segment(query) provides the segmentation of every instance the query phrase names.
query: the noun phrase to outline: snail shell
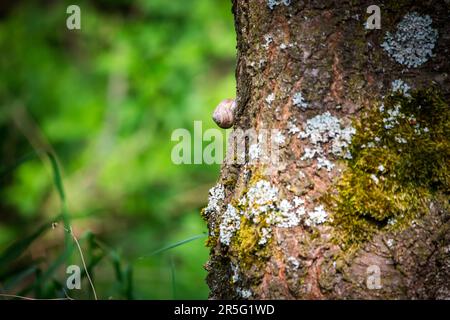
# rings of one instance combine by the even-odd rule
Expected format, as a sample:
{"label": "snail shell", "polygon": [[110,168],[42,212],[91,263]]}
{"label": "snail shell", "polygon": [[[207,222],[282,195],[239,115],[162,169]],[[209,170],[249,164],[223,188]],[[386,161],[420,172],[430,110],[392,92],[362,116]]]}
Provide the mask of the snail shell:
{"label": "snail shell", "polygon": [[234,115],[236,107],[236,103],[234,99],[226,99],[222,101],[221,101],[214,111],[213,115],[212,117],[215,123],[221,128],[227,129],[232,127],[234,123]]}

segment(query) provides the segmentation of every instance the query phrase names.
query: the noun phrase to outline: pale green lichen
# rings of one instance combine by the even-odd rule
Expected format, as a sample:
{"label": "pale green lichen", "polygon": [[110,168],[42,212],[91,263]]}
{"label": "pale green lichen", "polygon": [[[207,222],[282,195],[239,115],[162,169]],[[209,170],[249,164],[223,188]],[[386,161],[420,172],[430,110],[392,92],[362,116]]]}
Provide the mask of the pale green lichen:
{"label": "pale green lichen", "polygon": [[295,226],[299,224],[300,219],[295,207],[286,199],[281,200],[279,189],[266,180],[262,179],[251,184],[248,190],[233,207],[230,203],[227,210],[223,216],[220,228],[220,240],[222,244],[229,245],[232,237],[240,231],[241,224],[246,222],[249,226],[253,225],[258,234],[258,245],[266,245],[271,237],[271,226],[274,226],[286,228]]}
{"label": "pale green lichen", "polygon": [[299,133],[299,137],[303,139],[307,139],[309,143],[308,147],[305,147],[303,156],[301,158],[302,162],[311,159],[317,159],[317,169],[326,168],[329,172],[336,166],[327,158],[331,156],[332,158],[340,157],[350,159],[351,155],[348,151],[348,146],[351,142],[355,129],[351,126],[344,127],[341,119],[334,116],[329,112],[325,112],[307,120],[303,131]]}
{"label": "pale green lichen", "polygon": [[272,10],[277,6],[282,4],[286,6],[289,6],[291,4],[291,0],[267,0],[267,4],[270,9]]}
{"label": "pale green lichen", "polygon": [[428,61],[429,58],[433,56],[433,49],[435,48],[438,37],[438,31],[432,28],[432,19],[429,15],[422,16],[415,12],[406,14],[397,26],[396,32],[393,35],[389,32],[386,33],[385,40],[381,45],[388,54],[397,62],[410,68],[416,68]]}

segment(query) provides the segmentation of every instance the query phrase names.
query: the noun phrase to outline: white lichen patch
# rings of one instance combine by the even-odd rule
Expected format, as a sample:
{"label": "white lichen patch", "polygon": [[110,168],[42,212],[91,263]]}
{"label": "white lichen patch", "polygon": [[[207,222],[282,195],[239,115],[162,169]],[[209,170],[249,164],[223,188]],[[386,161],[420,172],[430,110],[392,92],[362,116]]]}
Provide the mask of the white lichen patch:
{"label": "white lichen patch", "polygon": [[220,208],[221,204],[225,197],[225,193],[223,185],[219,184],[217,184],[217,185],[210,189],[209,192],[208,204],[206,208],[205,209],[205,214],[208,215],[216,213],[220,211]]}
{"label": "white lichen patch", "polygon": [[237,292],[240,297],[244,299],[249,299],[252,295],[252,294],[251,290],[247,289],[237,288],[236,292]]}
{"label": "white lichen patch", "polygon": [[[225,193],[224,186],[220,184],[217,184],[217,185],[210,189],[209,192],[208,204],[204,211],[205,216],[217,215],[221,211],[221,207],[224,199],[225,199]],[[210,235],[213,236],[215,235],[214,228],[215,230],[215,224],[213,223],[210,227]],[[212,219],[212,221],[216,220]]]}
{"label": "white lichen patch", "polygon": [[247,194],[242,197],[239,202],[239,205],[247,208],[246,212],[244,213],[248,219],[252,219],[254,223],[259,223],[262,215],[271,211],[276,210],[276,205],[278,201],[279,191],[277,187],[271,185],[268,181],[264,180],[260,180],[253,186],[248,190]]}
{"label": "white lichen patch", "polygon": [[300,108],[304,110],[308,108],[308,104],[304,98],[301,92],[296,92],[298,93],[295,93],[292,99],[293,105]]}
{"label": "white lichen patch", "polygon": [[[425,134],[429,132],[429,127],[421,127],[420,123],[418,123],[416,118],[414,114],[405,115],[401,110],[401,105],[397,104],[392,108],[387,110],[386,111],[384,107],[379,109],[380,112],[385,114],[385,116],[382,121],[383,121],[384,129],[389,130],[395,129],[400,123],[401,120],[407,120],[414,130],[416,135],[420,135]],[[399,144],[404,144],[409,143],[407,139],[398,134],[394,135],[394,140]],[[380,142],[380,139],[375,139],[376,143]],[[371,142],[373,146],[375,146],[375,143]]]}
{"label": "white lichen patch", "polygon": [[249,158],[251,162],[257,161],[260,156],[261,151],[259,146],[256,142],[255,144],[250,145],[248,155],[249,153]]}
{"label": "white lichen patch", "polygon": [[294,207],[298,208],[299,207],[304,205],[305,203],[305,201],[299,197],[294,197],[293,202]]}
{"label": "white lichen patch", "polygon": [[401,105],[398,104],[394,106],[394,109],[388,109],[387,112],[388,117],[384,118],[383,119],[384,127],[387,131],[388,130],[392,129],[399,124],[399,119],[404,119],[405,115],[400,111]]}
{"label": "white lichen patch", "polygon": [[399,135],[396,135],[394,138],[397,143],[402,144],[406,144],[407,142],[407,140]]}
{"label": "white lichen patch", "polygon": [[286,228],[293,227],[299,225],[300,219],[296,211],[293,210],[294,208],[288,200],[283,199],[278,207],[278,211],[273,211],[271,215],[267,218],[267,222],[271,224],[279,227]]}
{"label": "white lichen patch", "polygon": [[438,31],[432,28],[432,19],[429,15],[422,16],[414,12],[406,15],[404,17],[397,26],[396,32],[392,34],[389,32],[386,33],[385,40],[381,45],[388,54],[397,62],[408,67],[416,68],[428,61],[429,58],[433,56],[433,50],[435,47],[438,37]]}
{"label": "white lichen patch", "polygon": [[258,244],[262,246],[267,244],[272,236],[272,227],[287,228],[298,226],[303,218],[306,225],[311,226],[319,225],[327,220],[328,215],[322,206],[315,207],[313,211],[307,212],[305,205],[305,200],[299,197],[294,197],[292,201],[285,199],[280,199],[280,193],[278,188],[265,180],[260,180],[250,187],[246,194],[241,197],[236,207],[229,204],[223,216],[220,226],[220,242],[225,245],[229,246],[233,237],[238,231],[244,218],[249,222],[255,226],[262,226],[259,232]]}
{"label": "white lichen patch", "polygon": [[379,178],[374,174],[371,174],[370,177],[372,181],[376,184],[380,183],[379,182]]}
{"label": "white lichen patch", "polygon": [[300,263],[295,257],[291,256],[287,258],[288,263],[295,269],[298,269],[300,267]]}
{"label": "white lichen patch", "polygon": [[239,266],[232,263],[231,264],[231,268],[233,273],[232,278],[232,282],[235,283],[239,281],[240,279],[239,270],[240,272]]}
{"label": "white lichen patch", "polygon": [[260,238],[258,242],[258,244],[263,246],[263,245],[267,244],[267,243],[271,237],[271,229],[269,228],[262,228],[261,230],[261,234]]}
{"label": "white lichen patch", "polygon": [[279,48],[282,50],[285,50],[289,48],[295,48],[297,46],[297,42],[293,42],[295,43],[284,43],[280,44]]}
{"label": "white lichen patch", "polygon": [[283,145],[284,144],[286,140],[284,136],[280,131],[276,131],[273,136],[273,140],[276,144],[281,145]]}
{"label": "white lichen patch", "polygon": [[[341,157],[347,159],[351,159],[351,155],[347,148],[350,145],[352,138],[356,131],[352,126],[343,127],[341,120],[333,116],[328,111],[311,119],[307,120],[304,131],[300,132],[299,137],[303,139],[308,139],[312,147],[305,147],[301,160],[313,159],[317,157],[318,165],[318,169],[325,168],[330,171],[334,168],[334,164],[326,157],[329,156]],[[330,145],[328,148],[325,148],[326,143]]]}
{"label": "white lichen patch", "polygon": [[297,134],[301,131],[294,122],[295,121],[289,121],[288,124],[287,129],[288,127],[288,133],[293,135]]}
{"label": "white lichen patch", "polygon": [[335,166],[332,162],[325,158],[319,157],[317,159],[317,168],[319,169],[324,168],[328,171],[331,171],[334,167]]}
{"label": "white lichen patch", "polygon": [[304,161],[308,159],[313,159],[315,156],[319,151],[317,149],[313,149],[306,147],[305,147],[303,156],[301,158],[302,161]]}
{"label": "white lichen patch", "polygon": [[272,10],[277,6],[282,4],[286,6],[289,6],[291,4],[291,0],[267,0],[267,4],[270,9]]}
{"label": "white lichen patch", "polygon": [[395,242],[393,239],[388,239],[386,242],[387,246],[390,248],[392,248],[394,246]]}
{"label": "white lichen patch", "polygon": [[410,89],[411,89],[409,85],[402,80],[401,79],[397,79],[392,82],[392,91],[395,93],[399,93],[405,96],[406,97],[411,97],[411,95],[409,93]]}
{"label": "white lichen patch", "polygon": [[305,222],[306,225],[310,226],[322,224],[327,221],[328,217],[328,213],[327,213],[322,205],[320,206],[315,207],[313,211],[308,212],[308,216]]}
{"label": "white lichen patch", "polygon": [[220,233],[219,238],[221,243],[228,246],[230,243],[232,238],[235,233],[240,227],[241,217],[238,211],[230,204],[228,204],[227,209],[224,213],[219,227]]}
{"label": "white lichen patch", "polygon": [[265,35],[264,36],[264,41],[265,41],[263,45],[262,43],[262,47],[265,49],[268,49],[270,45],[273,41],[273,36],[271,34],[267,34]]}
{"label": "white lichen patch", "polygon": [[397,224],[397,219],[393,218],[389,218],[391,219],[388,219],[388,225],[393,226],[396,224]]}
{"label": "white lichen patch", "polygon": [[275,100],[275,95],[276,94],[272,93],[268,95],[265,100],[268,105],[271,106],[272,104]]}

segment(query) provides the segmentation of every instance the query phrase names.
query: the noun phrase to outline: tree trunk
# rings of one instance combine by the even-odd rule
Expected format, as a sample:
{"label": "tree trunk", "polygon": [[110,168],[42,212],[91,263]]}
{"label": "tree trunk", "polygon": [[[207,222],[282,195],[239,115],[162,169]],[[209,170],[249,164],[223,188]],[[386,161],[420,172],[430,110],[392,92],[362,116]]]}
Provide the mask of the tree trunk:
{"label": "tree trunk", "polygon": [[211,189],[208,207],[202,212],[210,231],[208,243],[211,249],[210,258],[206,266],[211,299],[450,299],[450,216],[449,212],[450,168],[450,113],[448,103],[450,94],[449,61],[450,33],[448,21],[450,1],[385,1],[381,5],[381,29],[369,29],[365,24],[372,14],[366,11],[373,1],[294,0],[290,1],[258,0],[233,0],[233,9],[237,38],[237,106],[233,130],[276,129],[280,132],[274,140],[279,144],[279,161],[267,162],[249,161],[262,154],[252,155],[252,144],[247,140],[247,163],[224,163],[217,187]]}

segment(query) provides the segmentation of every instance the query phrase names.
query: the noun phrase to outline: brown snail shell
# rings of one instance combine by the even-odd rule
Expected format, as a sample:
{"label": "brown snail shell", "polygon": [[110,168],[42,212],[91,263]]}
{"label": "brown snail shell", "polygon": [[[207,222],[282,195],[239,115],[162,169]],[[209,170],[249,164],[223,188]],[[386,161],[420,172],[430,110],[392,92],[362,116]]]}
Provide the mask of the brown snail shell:
{"label": "brown snail shell", "polygon": [[214,121],[220,128],[227,129],[232,127],[234,123],[234,115],[236,107],[236,103],[234,99],[223,99],[225,100],[221,101],[214,111],[213,115],[212,117]]}

